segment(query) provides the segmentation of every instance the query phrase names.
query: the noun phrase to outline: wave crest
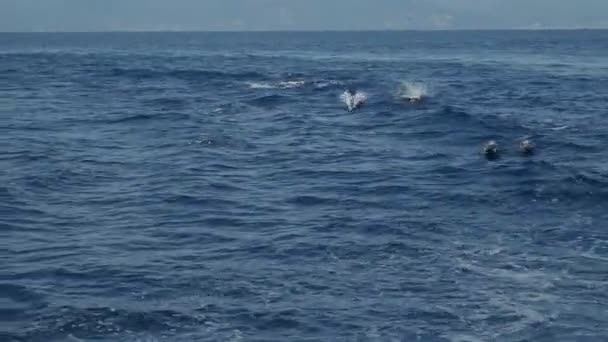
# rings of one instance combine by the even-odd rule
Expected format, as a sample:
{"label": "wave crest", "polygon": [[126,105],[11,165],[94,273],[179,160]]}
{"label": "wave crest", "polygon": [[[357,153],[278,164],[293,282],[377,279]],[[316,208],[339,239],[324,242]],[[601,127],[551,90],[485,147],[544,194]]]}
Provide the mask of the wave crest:
{"label": "wave crest", "polygon": [[247,83],[251,89],[272,89],[276,88],[275,86],[269,83],[259,82],[247,82]]}
{"label": "wave crest", "polygon": [[283,81],[271,83],[269,82],[247,82],[249,88],[254,89],[277,89],[275,88],[288,89],[299,88],[306,85],[306,81],[300,80],[292,80],[288,81]]}

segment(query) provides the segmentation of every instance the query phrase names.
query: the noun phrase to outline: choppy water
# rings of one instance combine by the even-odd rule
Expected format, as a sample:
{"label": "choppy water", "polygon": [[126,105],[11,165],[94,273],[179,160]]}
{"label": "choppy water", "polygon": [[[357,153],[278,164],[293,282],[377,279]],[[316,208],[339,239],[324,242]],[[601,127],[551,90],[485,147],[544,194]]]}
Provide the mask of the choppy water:
{"label": "choppy water", "polygon": [[[0,341],[605,341],[608,331],[608,168],[606,152],[608,133],[608,35],[607,31],[493,32],[176,34],[1,34],[0,42]],[[365,105],[349,112],[340,97],[347,88],[366,94]],[[495,138],[504,154],[490,162],[479,154],[483,142]],[[517,152],[517,139],[528,135],[539,146],[536,154],[525,158]],[[411,104],[406,98],[421,95],[426,101]]]}

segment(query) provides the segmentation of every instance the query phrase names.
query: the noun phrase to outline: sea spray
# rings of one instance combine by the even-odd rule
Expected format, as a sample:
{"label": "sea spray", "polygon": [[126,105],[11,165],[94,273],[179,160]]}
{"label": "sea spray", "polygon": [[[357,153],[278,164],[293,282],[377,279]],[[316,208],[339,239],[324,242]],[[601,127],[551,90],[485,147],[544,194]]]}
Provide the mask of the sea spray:
{"label": "sea spray", "polygon": [[345,91],[340,97],[342,101],[346,104],[347,108],[349,111],[353,111],[354,109],[358,108],[367,100],[367,96],[365,93],[361,92],[357,92],[353,93],[349,91]]}
{"label": "sea spray", "polygon": [[398,94],[399,97],[411,101],[419,101],[428,96],[428,91],[427,86],[421,83],[409,82],[402,82],[399,89]]}

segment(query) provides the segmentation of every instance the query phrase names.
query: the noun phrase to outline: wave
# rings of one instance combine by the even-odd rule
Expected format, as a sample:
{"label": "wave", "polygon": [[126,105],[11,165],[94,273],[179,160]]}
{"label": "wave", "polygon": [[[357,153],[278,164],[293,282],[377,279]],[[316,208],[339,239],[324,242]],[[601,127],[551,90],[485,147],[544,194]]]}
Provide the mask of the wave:
{"label": "wave", "polygon": [[[215,132],[204,134],[200,134],[197,138],[193,140],[188,143],[190,145],[203,145],[208,147],[219,148],[224,148],[226,147],[244,149],[249,150],[255,148],[255,145],[247,140],[235,135],[220,131]],[[221,164],[217,164],[217,166],[222,167],[230,167]]]}
{"label": "wave", "polygon": [[265,108],[277,106],[283,104],[287,102],[287,98],[283,96],[274,94],[275,95],[270,95],[258,97],[247,102],[250,106],[251,105]]}
{"label": "wave", "polygon": [[251,82],[253,81],[246,82],[251,89],[274,89],[278,88],[285,89],[301,88],[307,84],[307,82],[302,80],[290,80],[288,81],[282,81],[273,83],[267,82]]}
{"label": "wave", "polygon": [[320,90],[343,85],[343,82],[335,80],[330,80],[324,81],[326,80],[320,80],[322,81],[317,81],[313,82],[314,84],[314,88]]}
{"label": "wave", "polygon": [[205,323],[206,319],[200,315],[192,316],[177,311],[167,310],[143,311],[130,311],[118,308],[103,307],[81,308],[65,306],[58,308],[56,312],[50,312],[39,316],[37,325],[31,329],[24,331],[18,340],[53,340],[70,336],[68,340],[75,341],[91,336],[100,335],[117,335],[130,336],[143,332],[147,332],[150,327],[154,327],[154,331],[168,331],[195,327]]}
{"label": "wave", "polygon": [[427,131],[429,136],[436,136],[437,131],[447,130],[451,133],[450,137],[453,138],[459,136],[467,141],[471,139],[480,141],[492,139],[515,139],[520,136],[534,135],[534,131],[528,128],[524,125],[516,118],[503,117],[490,111],[458,105],[444,105],[420,114],[410,117],[412,123],[417,125],[416,131],[420,133]]}
{"label": "wave", "polygon": [[115,124],[124,123],[139,122],[153,120],[171,120],[188,119],[191,117],[186,114],[181,114],[173,113],[171,114],[158,114],[154,115],[150,114],[137,114],[109,120],[103,120],[104,123]]}
{"label": "wave", "polygon": [[172,78],[194,81],[199,80],[228,80],[261,79],[265,77],[263,74],[252,71],[230,72],[215,70],[187,69],[162,69],[140,68],[112,68],[108,75],[114,77],[121,77],[139,79]]}
{"label": "wave", "polygon": [[307,83],[304,81],[299,80],[297,81],[284,81],[279,83],[279,86],[284,89],[298,88],[303,86]]}
{"label": "wave", "polygon": [[275,89],[276,87],[276,86],[269,83],[259,82],[247,82],[247,83],[251,89]]}
{"label": "wave", "polygon": [[303,78],[295,78],[290,79],[288,78],[283,80],[267,81],[262,81],[253,79],[245,82],[246,85],[251,89],[293,89],[306,87],[317,90],[323,90],[343,86],[344,82],[339,80],[329,79],[323,79],[307,80]]}
{"label": "wave", "polygon": [[183,98],[177,97],[160,97],[143,101],[147,105],[151,107],[160,107],[164,109],[168,109],[183,108],[187,105],[187,100]]}
{"label": "wave", "polygon": [[335,205],[339,202],[337,199],[333,198],[322,197],[313,195],[298,195],[288,199],[287,202],[300,206],[311,206],[331,205]]}

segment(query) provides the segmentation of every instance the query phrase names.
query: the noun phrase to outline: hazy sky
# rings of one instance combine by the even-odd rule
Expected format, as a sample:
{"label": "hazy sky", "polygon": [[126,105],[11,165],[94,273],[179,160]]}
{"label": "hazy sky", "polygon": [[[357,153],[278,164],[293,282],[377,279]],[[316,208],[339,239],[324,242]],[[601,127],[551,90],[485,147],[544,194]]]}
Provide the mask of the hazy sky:
{"label": "hazy sky", "polygon": [[420,29],[501,28],[608,28],[608,0],[0,0],[0,31],[83,31],[116,30],[303,30]]}

